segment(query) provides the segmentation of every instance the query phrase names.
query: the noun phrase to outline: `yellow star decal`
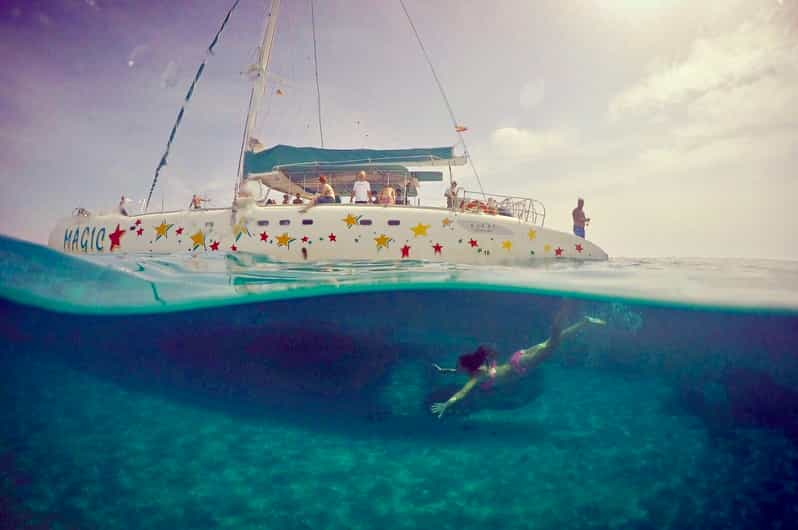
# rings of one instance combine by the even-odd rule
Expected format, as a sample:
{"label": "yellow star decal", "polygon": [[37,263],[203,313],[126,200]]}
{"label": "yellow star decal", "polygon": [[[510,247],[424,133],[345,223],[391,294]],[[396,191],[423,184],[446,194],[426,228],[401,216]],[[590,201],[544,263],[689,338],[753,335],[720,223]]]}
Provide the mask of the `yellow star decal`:
{"label": "yellow star decal", "polygon": [[534,240],[536,237],[537,233],[534,229],[530,229],[528,232],[528,236],[529,240]]}
{"label": "yellow star decal", "polygon": [[349,214],[344,218],[341,220],[346,223],[347,227],[347,228],[351,228],[354,225],[358,223],[359,217],[356,217],[351,214]]}
{"label": "yellow star decal", "polygon": [[508,240],[506,240],[502,242],[502,248],[508,250],[506,251],[510,251],[512,247],[512,242]]}
{"label": "yellow star decal", "polygon": [[453,221],[447,217],[442,220],[442,226],[445,227],[449,226]]}
{"label": "yellow star decal", "polygon": [[430,227],[430,225],[425,225],[421,223],[417,223],[419,224],[414,227],[411,227],[410,230],[414,232],[414,237],[423,236],[427,236],[427,231]]}
{"label": "yellow star decal", "polygon": [[389,243],[393,240],[384,234],[381,234],[378,238],[374,238],[378,250],[381,248],[388,248]]}
{"label": "yellow star decal", "polygon": [[232,227],[233,232],[236,242],[240,239],[241,235],[245,233],[247,236],[251,237],[251,235],[246,224],[247,220],[243,219],[238,222]]}
{"label": "yellow star decal", "polygon": [[194,234],[190,236],[194,246],[195,251],[199,246],[205,248],[205,234],[200,230]]}
{"label": "yellow star decal", "polygon": [[276,237],[277,242],[278,246],[282,246],[289,247],[289,243],[293,241],[287,233],[283,233],[282,235]]}
{"label": "yellow star decal", "polygon": [[551,245],[547,244],[545,245],[544,246],[544,252],[548,252],[547,253],[551,251]]}
{"label": "yellow star decal", "polygon": [[156,232],[156,241],[162,237],[167,238],[169,229],[173,227],[173,224],[167,224],[164,219],[161,224],[155,227],[154,228]]}

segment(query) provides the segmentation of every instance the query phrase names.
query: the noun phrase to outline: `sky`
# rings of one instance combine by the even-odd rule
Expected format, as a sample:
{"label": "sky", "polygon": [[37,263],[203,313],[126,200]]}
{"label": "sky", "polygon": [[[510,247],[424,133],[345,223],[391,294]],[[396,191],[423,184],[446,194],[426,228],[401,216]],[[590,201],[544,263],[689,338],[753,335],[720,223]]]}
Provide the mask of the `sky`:
{"label": "sky", "polygon": [[[798,259],[798,222],[792,208],[798,183],[798,0],[497,0],[493,2],[405,0],[465,134],[471,156],[486,191],[532,197],[546,204],[545,226],[570,232],[570,213],[578,197],[585,198],[589,238],[615,257],[724,257]],[[95,211],[112,210],[121,194],[144,200],[192,77],[232,1],[78,0],[2,0],[0,10],[0,233],[43,243],[57,220],[79,206]],[[452,145],[458,142],[447,110],[397,0],[314,0],[325,147],[389,148]],[[250,85],[244,72],[255,59],[266,11],[266,1],[240,0],[187,109],[150,209],[186,208],[193,191],[210,196],[214,207],[230,205]],[[270,87],[260,114],[257,135],[263,144],[319,145],[310,0],[283,0],[270,70]],[[457,168],[456,178],[464,189],[479,189],[471,166]],[[429,204],[443,205],[443,185],[431,184],[421,195]]]}

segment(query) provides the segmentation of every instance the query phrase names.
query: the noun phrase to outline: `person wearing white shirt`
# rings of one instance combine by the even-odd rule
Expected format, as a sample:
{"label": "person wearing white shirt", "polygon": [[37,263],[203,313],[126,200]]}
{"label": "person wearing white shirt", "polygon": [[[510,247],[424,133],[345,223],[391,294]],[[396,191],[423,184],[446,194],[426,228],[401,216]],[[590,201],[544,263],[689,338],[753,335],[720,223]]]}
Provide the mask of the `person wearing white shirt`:
{"label": "person wearing white shirt", "polygon": [[366,179],[366,172],[361,170],[358,174],[357,179],[353,185],[352,193],[350,197],[350,203],[363,204],[368,204],[370,201],[370,195],[371,189],[370,184]]}

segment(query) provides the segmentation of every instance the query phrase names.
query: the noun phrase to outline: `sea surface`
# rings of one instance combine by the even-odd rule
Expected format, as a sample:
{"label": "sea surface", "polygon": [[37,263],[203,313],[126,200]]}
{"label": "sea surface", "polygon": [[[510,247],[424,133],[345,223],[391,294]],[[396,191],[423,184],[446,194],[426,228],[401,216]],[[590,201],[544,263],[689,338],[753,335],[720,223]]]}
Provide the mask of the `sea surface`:
{"label": "sea surface", "polygon": [[[471,267],[424,263],[324,263],[311,266],[286,266],[242,254],[210,258],[189,255],[72,257],[21,241],[0,237],[0,527],[26,529],[628,529],[789,529],[798,521],[798,262],[690,259],[614,259],[604,263],[543,262],[523,268]],[[459,355],[488,344],[504,362],[514,351],[545,341],[558,314],[570,325],[591,316],[607,321],[605,326],[588,324],[565,338],[551,358],[513,385],[478,388],[438,420],[428,408],[456,392],[467,380],[460,374],[439,373],[432,365],[454,366]]]}

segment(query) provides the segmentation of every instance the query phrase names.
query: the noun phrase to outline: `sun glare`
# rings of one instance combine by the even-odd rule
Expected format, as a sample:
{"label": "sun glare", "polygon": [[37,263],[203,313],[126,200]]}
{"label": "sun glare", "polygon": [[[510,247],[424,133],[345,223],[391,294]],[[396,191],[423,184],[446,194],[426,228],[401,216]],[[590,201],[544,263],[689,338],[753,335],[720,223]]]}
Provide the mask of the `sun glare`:
{"label": "sun glare", "polygon": [[684,0],[595,0],[597,5],[603,9],[614,11],[625,14],[654,14],[663,9],[671,7],[683,1]]}

